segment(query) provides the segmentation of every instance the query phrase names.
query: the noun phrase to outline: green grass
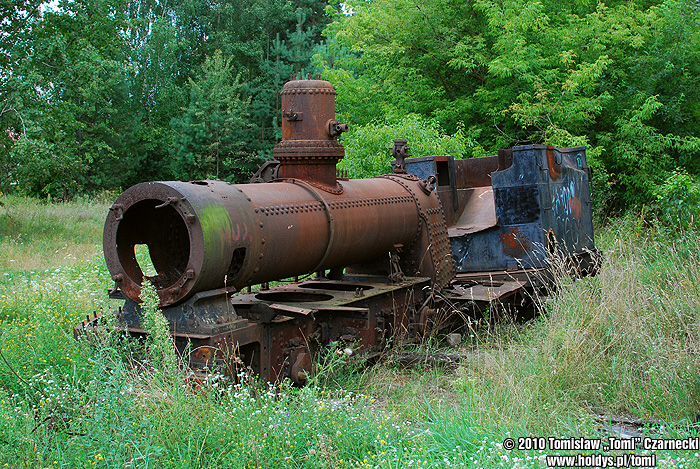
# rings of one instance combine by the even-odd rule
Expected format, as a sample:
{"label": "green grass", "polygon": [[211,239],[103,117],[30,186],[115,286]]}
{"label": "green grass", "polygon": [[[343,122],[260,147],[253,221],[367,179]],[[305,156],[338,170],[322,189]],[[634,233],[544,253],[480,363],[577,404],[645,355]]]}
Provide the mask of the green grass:
{"label": "green grass", "polygon": [[[700,410],[700,311],[700,247],[692,236],[672,242],[629,218],[602,230],[597,243],[605,252],[605,263],[598,277],[565,282],[543,302],[543,315],[523,326],[505,324],[495,329],[476,330],[468,345],[456,351],[465,357],[458,370],[404,370],[386,361],[364,369],[339,357],[324,362],[310,387],[296,389],[284,384],[275,388],[246,379],[236,385],[216,374],[200,385],[152,364],[163,358],[167,342],[150,346],[146,357],[117,336],[103,334],[92,342],[75,342],[71,328],[88,313],[117,307],[105,297],[111,282],[99,249],[106,204],[83,202],[49,205],[22,198],[4,198],[0,207],[0,350],[4,359],[0,361],[0,467],[87,467],[284,468],[385,467],[544,467],[546,451],[504,451],[503,439],[529,435],[602,437],[594,413],[636,416],[664,420],[666,436],[693,435],[688,425]],[[695,453],[657,452],[660,467],[699,467]]]}
{"label": "green grass", "polygon": [[81,260],[85,261],[95,255],[101,256],[101,236],[108,205],[81,200],[69,203],[50,204],[35,199],[6,196],[1,199],[3,204],[0,208],[0,264],[4,273],[20,272],[28,275],[33,271],[72,265]]}

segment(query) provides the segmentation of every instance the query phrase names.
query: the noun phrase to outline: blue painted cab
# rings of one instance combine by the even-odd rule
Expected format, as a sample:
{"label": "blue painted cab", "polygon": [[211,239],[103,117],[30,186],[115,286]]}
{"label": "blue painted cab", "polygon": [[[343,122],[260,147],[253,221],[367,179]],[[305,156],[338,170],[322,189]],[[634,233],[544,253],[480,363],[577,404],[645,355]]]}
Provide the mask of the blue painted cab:
{"label": "blue painted cab", "polygon": [[498,155],[471,159],[456,160],[451,156],[434,156],[405,159],[406,171],[424,179],[435,178],[434,183],[445,213],[453,256],[458,274],[526,271],[545,268],[553,257],[564,259],[582,275],[594,273],[597,263],[597,254],[594,243],[588,166],[586,160],[585,147],[559,148],[541,145],[527,145],[499,151]]}

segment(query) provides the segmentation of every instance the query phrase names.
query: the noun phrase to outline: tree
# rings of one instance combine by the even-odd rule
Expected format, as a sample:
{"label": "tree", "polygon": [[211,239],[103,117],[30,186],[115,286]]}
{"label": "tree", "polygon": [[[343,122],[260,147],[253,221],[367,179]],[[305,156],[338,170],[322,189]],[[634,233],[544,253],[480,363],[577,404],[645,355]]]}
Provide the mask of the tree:
{"label": "tree", "polygon": [[[32,195],[65,197],[104,190],[116,190],[144,180],[217,176],[243,180],[254,170],[253,162],[269,155],[280,136],[278,91],[292,72],[307,74],[314,71],[312,57],[330,17],[325,14],[325,0],[241,0],[164,2],[156,0],[63,0],[44,9],[40,0],[13,0],[0,4],[0,11],[5,15],[0,44],[0,96],[0,170],[0,190],[15,189]],[[226,57],[227,69],[216,68],[218,49],[220,58]],[[217,94],[218,103],[208,94],[219,92],[221,86],[233,95]],[[194,174],[187,173],[187,161],[195,161]],[[214,114],[205,116],[202,110],[215,110]]]}
{"label": "tree", "polygon": [[32,27],[38,17],[42,1],[34,0],[1,0],[0,5],[0,18],[2,18],[2,28],[0,32],[0,191],[5,191],[9,189],[16,183],[17,175],[17,162],[13,154],[13,147],[26,135],[26,128],[22,114],[22,103],[19,97],[19,88],[21,88],[21,80],[13,70],[27,57],[27,46],[30,40]]}
{"label": "tree", "polygon": [[26,43],[25,58],[13,66],[12,75],[16,84],[15,95],[26,125],[26,132],[20,145],[13,145],[13,160],[17,163],[16,173],[19,189],[29,194],[68,197],[80,192],[93,191],[114,186],[119,177],[119,171],[115,171],[115,163],[124,134],[128,133],[131,122],[122,112],[127,97],[126,68],[118,55],[122,48],[120,32],[124,21],[112,2],[76,0],[59,4],[59,10],[47,11],[33,21],[31,28],[31,40]]}
{"label": "tree", "polygon": [[239,180],[244,177],[255,161],[255,154],[245,150],[245,142],[238,138],[247,125],[246,121],[248,101],[241,99],[241,90],[240,75],[234,76],[230,58],[224,58],[221,52],[217,51],[212,57],[206,59],[202,68],[202,74],[199,79],[190,81],[190,104],[182,117],[173,119],[172,126],[176,133],[173,147],[172,162],[172,169],[175,176],[184,179],[222,178],[230,180]]}
{"label": "tree", "polygon": [[450,133],[463,126],[465,136],[493,153],[499,148],[530,143],[542,143],[562,146],[587,145],[598,193],[609,192],[613,206],[624,207],[649,201],[655,188],[678,163],[692,172],[698,173],[700,113],[700,49],[696,32],[700,22],[700,12],[695,1],[611,1],[606,4],[590,1],[570,2],[513,0],[462,2],[454,0],[429,0],[417,3],[406,0],[347,1],[351,15],[338,15],[325,32],[335,44],[351,52],[332,65],[323,60],[324,74],[338,88],[338,111],[348,123],[365,125],[374,121],[396,123],[411,112],[435,121]]}
{"label": "tree", "polygon": [[234,70],[239,73],[244,84],[243,96],[250,99],[250,127],[244,138],[248,149],[262,157],[271,157],[273,147],[281,136],[278,118],[280,111],[279,91],[292,73],[302,77],[317,71],[312,59],[322,37],[322,30],[331,19],[325,12],[326,0],[314,0],[277,1],[271,0],[227,0],[214,6],[206,19],[199,17],[200,22],[210,24],[209,55],[214,49],[221,50],[224,56],[231,57]]}

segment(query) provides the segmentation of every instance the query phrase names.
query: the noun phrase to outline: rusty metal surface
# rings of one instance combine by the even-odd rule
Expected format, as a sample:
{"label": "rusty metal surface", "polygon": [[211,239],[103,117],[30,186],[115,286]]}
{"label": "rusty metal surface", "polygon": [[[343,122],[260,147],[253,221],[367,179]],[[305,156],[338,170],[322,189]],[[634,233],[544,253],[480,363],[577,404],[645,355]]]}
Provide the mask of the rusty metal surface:
{"label": "rusty metal surface", "polygon": [[524,283],[528,287],[534,287],[538,288],[549,283],[552,279],[551,273],[549,269],[545,267],[539,268],[505,271],[487,271],[460,273],[455,276],[455,283],[501,281],[505,282],[516,281]]}
{"label": "rusty metal surface", "polygon": [[455,237],[485,230],[493,227],[497,225],[497,220],[492,187],[477,187],[468,191],[468,200],[461,215],[457,221],[447,229],[450,237]]}
{"label": "rusty metal surface", "polygon": [[[426,304],[432,285],[442,288],[455,276],[445,220],[435,182],[404,174],[361,180],[337,179],[335,165],[345,152],[335,139],[348,128],[334,118],[334,88],[321,80],[294,80],[282,90],[283,141],[273,150],[277,161],[268,162],[253,178],[251,184],[234,185],[219,181],[151,182],[130,187],[115,201],[105,222],[104,247],[106,261],[115,284],[110,296],[125,299],[125,305],[117,314],[120,323],[134,335],[143,336],[139,298],[144,272],[136,257],[136,245],[146,245],[156,274],[147,278],[154,284],[178,350],[189,353],[188,362],[198,369],[220,365],[231,375],[243,369],[274,382],[287,377],[300,385],[306,381],[316,347],[339,339],[361,350],[380,351],[392,336],[425,332],[426,315],[417,309]],[[243,287],[329,269],[339,281],[320,279],[229,297]],[[378,265],[385,271],[383,277],[342,276],[343,269],[352,265],[356,272],[370,271]]]}
{"label": "rusty metal surface", "polygon": [[134,301],[139,301],[143,272],[135,256],[135,245],[146,244],[157,275],[148,278],[157,289],[162,306],[176,304],[201,291],[232,287],[236,272],[246,265],[246,254],[255,247],[254,239],[262,233],[251,210],[241,210],[251,203],[239,188],[220,181],[195,181],[191,182],[162,182],[144,183],[131,187],[119,197],[112,207],[106,221],[103,242],[106,262],[115,283],[115,288]]}
{"label": "rusty metal surface", "polygon": [[450,226],[454,224],[456,214],[460,213],[460,197],[458,193],[458,185],[456,184],[455,161],[452,156],[430,156],[424,157],[411,158],[405,161],[406,172],[415,175],[422,179],[434,181],[434,186],[442,205],[447,225]]}
{"label": "rusty metal surface", "polygon": [[479,281],[460,281],[454,282],[449,289],[445,291],[445,295],[449,300],[454,302],[465,301],[471,301],[489,303],[500,300],[522,290],[526,285],[526,281],[510,280],[489,280],[483,279]]}
{"label": "rusty metal surface", "polygon": [[281,179],[299,179],[327,191],[335,193],[342,192],[343,188],[336,180],[336,162],[344,157],[345,150],[336,140],[337,136],[348,130],[347,125],[335,121],[335,90],[329,82],[321,80],[295,80],[286,83],[281,91],[282,111],[282,131],[283,139],[273,150],[273,155],[280,163],[276,176]]}
{"label": "rusty metal surface", "polygon": [[[397,334],[414,334],[417,329],[418,315],[416,305],[425,301],[429,278],[407,278],[402,282],[394,284],[383,282],[387,277],[356,276],[346,278],[342,281],[314,280],[278,286],[264,291],[234,295],[231,301],[238,314],[249,322],[258,324],[265,329],[260,338],[260,350],[264,363],[270,364],[254,370],[264,378],[275,382],[288,377],[298,384],[303,384],[303,372],[308,371],[308,359],[315,351],[315,347],[339,340],[353,347],[355,351],[379,351],[385,347],[389,338]],[[231,336],[235,344],[238,331],[232,331]]]}
{"label": "rusty metal surface", "polygon": [[500,150],[498,155],[458,160],[455,160],[455,170],[456,184],[458,188],[482,187],[491,185],[491,173],[505,170],[512,166],[513,160],[513,156],[512,149]]}
{"label": "rusty metal surface", "polygon": [[393,174],[381,176],[377,179],[386,179],[397,183],[410,193],[419,212],[421,223],[417,225],[417,238],[413,244],[407,246],[407,253],[402,258],[401,266],[408,275],[417,276],[430,276],[436,288],[445,288],[455,275],[455,265],[450,247],[446,222],[440,201],[434,189],[429,182],[411,174]]}
{"label": "rusty metal surface", "polygon": [[[138,302],[143,273],[135,257],[134,245],[147,244],[157,275],[149,278],[156,287],[163,306],[176,304],[201,291],[227,287],[237,289],[267,281],[384,258],[395,244],[412,245],[417,236],[420,214],[412,192],[420,192],[417,181],[408,181],[403,185],[384,179],[346,181],[343,194],[331,194],[299,181],[258,184],[232,185],[221,181],[169,182],[143,183],[128,189],[117,199],[105,223],[104,248],[107,265],[118,289],[130,299]],[[416,188],[408,191],[405,186]]]}
{"label": "rusty metal surface", "polygon": [[[447,217],[451,248],[458,273],[492,271],[513,271],[521,269],[536,269],[547,266],[554,256],[572,265],[579,274],[595,271],[596,252],[593,240],[593,228],[587,164],[583,147],[561,149],[539,145],[529,145],[500,151],[497,156],[455,161],[454,179],[457,191],[457,209]],[[417,171],[425,178],[426,170],[440,179],[438,161],[444,156],[419,158],[413,165],[411,159],[407,160],[408,172]],[[450,213],[452,206],[445,202],[453,201],[444,193],[441,198],[446,213]],[[448,166],[442,166],[447,178],[453,178]]]}
{"label": "rusty metal surface", "polygon": [[308,315],[324,311],[344,311],[361,313],[365,308],[356,306],[376,297],[407,288],[406,286],[429,282],[430,278],[412,278],[396,283],[378,283],[379,278],[371,276],[354,276],[351,280],[337,281],[322,279],[316,279],[298,283],[290,283],[267,290],[249,293],[242,293],[235,295],[231,298],[231,303],[235,308],[244,305],[263,303],[278,310],[282,315],[286,312],[298,313]]}
{"label": "rusty metal surface", "polygon": [[[548,281],[547,263],[554,255],[569,256],[580,274],[590,268],[594,250],[586,163],[584,148],[560,149],[534,145],[499,151],[496,156],[456,161],[450,156],[410,158],[406,140],[394,141],[394,173],[362,181],[337,177],[336,164],[345,154],[336,138],[348,128],[335,120],[335,89],[323,80],[292,80],[282,90],[282,140],[273,150],[276,159],[263,165],[248,184],[234,185],[220,181],[148,182],[128,188],[113,204],[106,220],[103,240],[106,262],[115,284],[109,295],[126,300],[116,315],[122,327],[135,336],[144,337],[139,302],[144,273],[136,257],[136,245],[146,245],[156,274],[148,278],[155,286],[178,351],[197,371],[218,367],[234,377],[243,372],[271,381],[290,379],[299,386],[307,382],[317,348],[339,341],[356,351],[378,354],[393,337],[415,338],[447,323],[443,315],[476,311],[494,302],[515,301],[524,287],[536,288]],[[266,282],[313,273],[319,278],[267,288]],[[91,333],[99,319],[94,316],[75,329],[76,337]],[[259,291],[231,295],[255,284],[264,284]]]}

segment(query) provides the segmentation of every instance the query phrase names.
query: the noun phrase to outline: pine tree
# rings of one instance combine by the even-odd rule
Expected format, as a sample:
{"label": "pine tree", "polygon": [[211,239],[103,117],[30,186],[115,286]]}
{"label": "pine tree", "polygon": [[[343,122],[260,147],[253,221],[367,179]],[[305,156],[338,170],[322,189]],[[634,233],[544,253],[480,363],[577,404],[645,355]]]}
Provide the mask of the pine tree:
{"label": "pine tree", "polygon": [[241,88],[240,75],[234,76],[230,58],[226,59],[220,51],[216,51],[213,56],[205,60],[200,78],[190,81],[190,103],[182,117],[173,119],[171,124],[176,133],[172,153],[172,172],[181,179],[219,178],[229,180],[240,180],[253,161],[255,156],[245,149],[244,142],[237,138],[241,130],[247,127],[248,108],[249,102],[241,98]]}

